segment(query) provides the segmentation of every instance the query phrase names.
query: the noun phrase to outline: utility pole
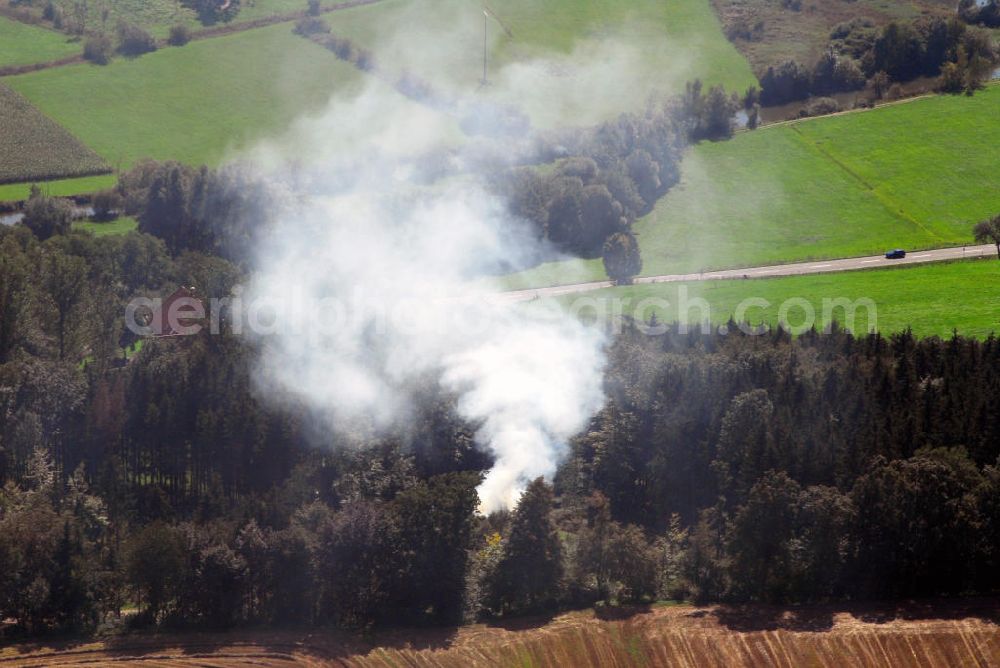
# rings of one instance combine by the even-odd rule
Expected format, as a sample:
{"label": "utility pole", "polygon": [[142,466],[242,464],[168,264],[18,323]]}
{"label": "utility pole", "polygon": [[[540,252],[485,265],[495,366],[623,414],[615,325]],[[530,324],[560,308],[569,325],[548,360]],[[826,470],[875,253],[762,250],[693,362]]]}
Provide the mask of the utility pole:
{"label": "utility pole", "polygon": [[489,14],[484,8],[483,12],[484,16],[484,38],[483,61],[483,71],[482,86],[486,86],[488,83],[488,36]]}
{"label": "utility pole", "polygon": [[483,77],[481,83],[482,87],[488,85],[488,32],[490,19],[496,21],[499,26],[509,39],[513,39],[515,34],[511,31],[488,5],[483,3],[484,23],[484,37],[483,60]]}

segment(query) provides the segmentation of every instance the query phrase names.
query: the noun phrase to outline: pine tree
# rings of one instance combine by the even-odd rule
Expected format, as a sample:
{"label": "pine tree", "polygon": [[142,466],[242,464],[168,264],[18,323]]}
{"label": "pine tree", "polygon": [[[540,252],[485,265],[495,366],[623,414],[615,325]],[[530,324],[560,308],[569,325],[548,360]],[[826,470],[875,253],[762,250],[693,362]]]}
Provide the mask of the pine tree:
{"label": "pine tree", "polygon": [[563,579],[563,566],[560,540],[550,516],[553,502],[552,491],[541,477],[529,484],[512,516],[508,536],[503,541],[503,553],[494,571],[487,575],[486,608],[497,614],[513,614],[550,608],[558,601]]}

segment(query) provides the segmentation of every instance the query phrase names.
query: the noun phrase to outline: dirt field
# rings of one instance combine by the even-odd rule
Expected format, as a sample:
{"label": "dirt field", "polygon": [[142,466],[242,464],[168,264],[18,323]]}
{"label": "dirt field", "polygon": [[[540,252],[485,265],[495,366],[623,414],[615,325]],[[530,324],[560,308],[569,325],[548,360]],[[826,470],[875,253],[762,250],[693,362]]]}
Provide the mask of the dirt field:
{"label": "dirt field", "polygon": [[733,40],[736,47],[750,62],[755,72],[760,72],[787,59],[794,59],[810,67],[827,47],[830,32],[837,24],[857,18],[867,19],[880,26],[894,20],[910,21],[921,16],[950,16],[954,14],[955,3],[950,0],[912,0],[908,2],[886,2],[882,0],[856,0],[849,2],[838,0],[801,0],[801,8],[796,11],[784,5],[793,3],[774,0],[711,0],[728,35],[739,27],[752,27],[761,22],[763,30],[752,39],[737,38]]}
{"label": "dirt field", "polygon": [[931,605],[786,608],[757,606],[742,608],[678,606],[600,614],[589,611],[561,615],[550,620],[528,619],[497,626],[479,625],[453,630],[383,632],[370,639],[338,632],[304,631],[138,636],[103,643],[19,645],[0,650],[0,666],[81,666],[85,665],[234,667],[243,666],[471,667],[516,666],[740,666],[999,666],[1000,658],[1000,603],[990,599]]}

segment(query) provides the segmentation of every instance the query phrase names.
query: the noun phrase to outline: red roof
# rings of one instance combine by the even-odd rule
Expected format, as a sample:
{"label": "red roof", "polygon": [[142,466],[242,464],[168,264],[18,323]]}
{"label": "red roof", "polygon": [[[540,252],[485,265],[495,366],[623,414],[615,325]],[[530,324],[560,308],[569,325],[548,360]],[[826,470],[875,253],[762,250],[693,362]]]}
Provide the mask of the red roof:
{"label": "red roof", "polygon": [[186,336],[197,334],[200,329],[200,323],[205,317],[204,305],[195,293],[194,288],[181,287],[161,302],[159,312],[154,312],[150,326],[153,337]]}

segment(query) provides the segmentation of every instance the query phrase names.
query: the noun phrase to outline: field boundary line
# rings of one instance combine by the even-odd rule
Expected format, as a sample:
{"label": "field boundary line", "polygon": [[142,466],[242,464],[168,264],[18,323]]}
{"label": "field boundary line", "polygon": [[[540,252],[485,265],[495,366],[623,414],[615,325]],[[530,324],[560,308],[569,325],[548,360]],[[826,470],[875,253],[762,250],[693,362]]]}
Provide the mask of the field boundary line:
{"label": "field boundary line", "polygon": [[911,224],[929,235],[933,238],[946,243],[948,241],[935,232],[929,229],[914,217],[909,214],[901,207],[897,209],[898,203],[880,191],[846,163],[824,147],[817,141],[807,136],[798,127],[790,126],[791,131],[800,138],[803,144],[812,149],[823,157],[831,162],[863,186],[866,191],[870,193],[889,214],[898,219]]}

